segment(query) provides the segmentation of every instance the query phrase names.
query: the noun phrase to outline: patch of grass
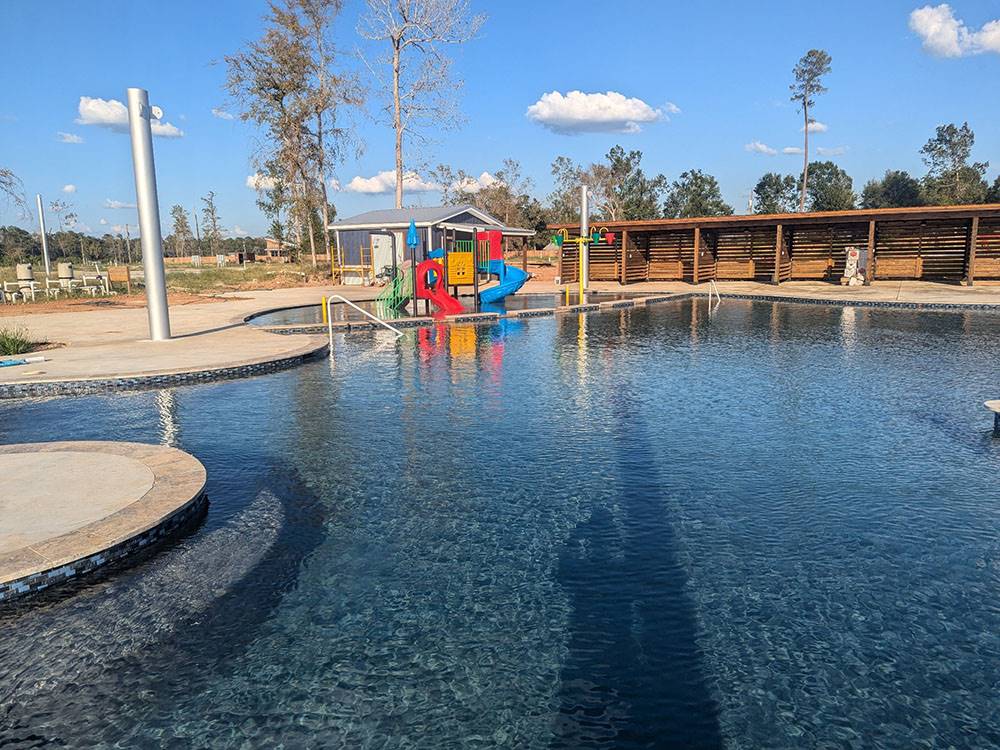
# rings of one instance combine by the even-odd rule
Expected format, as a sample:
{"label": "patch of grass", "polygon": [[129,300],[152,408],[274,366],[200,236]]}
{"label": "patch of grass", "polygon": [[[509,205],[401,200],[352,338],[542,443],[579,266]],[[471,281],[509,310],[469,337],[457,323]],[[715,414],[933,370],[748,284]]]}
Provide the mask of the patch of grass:
{"label": "patch of grass", "polygon": [[216,268],[172,270],[165,275],[168,289],[193,293],[206,293],[224,291],[241,291],[299,286],[307,283],[308,274],[298,266],[288,265],[249,265],[245,268]]}
{"label": "patch of grass", "polygon": [[35,349],[36,343],[29,338],[27,332],[24,328],[0,328],[0,355],[14,355],[27,353]]}

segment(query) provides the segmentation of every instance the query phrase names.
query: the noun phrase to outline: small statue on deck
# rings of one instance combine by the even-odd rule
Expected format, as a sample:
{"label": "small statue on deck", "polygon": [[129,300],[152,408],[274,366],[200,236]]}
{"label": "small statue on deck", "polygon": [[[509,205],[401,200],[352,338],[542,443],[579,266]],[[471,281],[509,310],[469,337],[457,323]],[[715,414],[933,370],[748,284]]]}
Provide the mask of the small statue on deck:
{"label": "small statue on deck", "polygon": [[844,272],[841,281],[841,285],[858,286],[863,285],[865,280],[863,270],[860,266],[860,251],[855,246],[851,246],[846,249],[846,260]]}

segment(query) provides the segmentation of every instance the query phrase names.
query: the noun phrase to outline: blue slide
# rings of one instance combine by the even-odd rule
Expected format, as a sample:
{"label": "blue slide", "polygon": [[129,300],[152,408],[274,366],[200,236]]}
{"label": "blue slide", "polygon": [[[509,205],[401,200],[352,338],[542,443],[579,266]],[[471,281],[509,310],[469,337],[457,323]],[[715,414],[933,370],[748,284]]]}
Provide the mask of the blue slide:
{"label": "blue slide", "polygon": [[496,286],[491,287],[480,292],[480,302],[485,303],[493,303],[501,300],[508,295],[517,292],[529,278],[528,274],[520,269],[506,264],[501,260],[489,260],[488,272],[498,277],[500,283]]}

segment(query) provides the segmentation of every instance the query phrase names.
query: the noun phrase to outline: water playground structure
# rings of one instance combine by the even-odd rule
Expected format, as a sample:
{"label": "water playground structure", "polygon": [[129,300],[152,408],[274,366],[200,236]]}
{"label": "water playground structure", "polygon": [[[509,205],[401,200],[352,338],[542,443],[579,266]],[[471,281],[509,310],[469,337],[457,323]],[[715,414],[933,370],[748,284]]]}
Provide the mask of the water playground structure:
{"label": "water playground structure", "polygon": [[[387,317],[397,316],[409,307],[411,314],[417,314],[420,301],[424,301],[424,312],[447,316],[468,311],[459,298],[471,294],[475,310],[489,309],[520,289],[529,278],[527,270],[527,239],[534,235],[534,230],[505,226],[493,216],[472,206],[463,206],[373,211],[332,224],[337,249],[333,261],[333,275],[343,283],[369,284],[380,278],[388,280],[377,300],[380,313]],[[521,240],[521,267],[506,262],[504,249],[512,238]]]}

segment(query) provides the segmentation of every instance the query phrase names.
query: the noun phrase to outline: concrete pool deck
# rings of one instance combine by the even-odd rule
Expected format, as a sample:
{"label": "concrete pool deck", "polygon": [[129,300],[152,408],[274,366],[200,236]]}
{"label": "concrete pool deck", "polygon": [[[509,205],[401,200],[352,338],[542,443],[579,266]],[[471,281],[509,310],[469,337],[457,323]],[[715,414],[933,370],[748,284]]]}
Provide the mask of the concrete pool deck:
{"label": "concrete pool deck", "polygon": [[[171,322],[175,338],[165,343],[148,341],[145,308],[100,308],[81,312],[37,313],[3,318],[3,327],[24,327],[32,339],[59,343],[63,346],[41,352],[46,362],[0,369],[0,398],[69,394],[141,387],[158,387],[261,374],[293,366],[323,352],[328,338],[317,326],[288,326],[301,336],[278,336],[259,326],[244,325],[244,320],[251,315],[279,308],[318,304],[321,296],[336,293],[355,300],[370,299],[379,291],[370,287],[335,287],[329,286],[221,294],[224,300],[172,307]],[[981,284],[971,288],[926,282],[877,282],[869,287],[843,287],[822,282],[786,282],[780,285],[752,282],[719,282],[718,287],[723,295],[848,303],[890,305],[969,306],[1000,305],[1000,285]],[[613,283],[592,283],[592,291],[623,292],[637,295],[708,294],[709,284],[695,286],[679,282],[647,282],[623,287]],[[524,293],[557,293],[560,289],[547,282],[528,281]],[[525,311],[519,316],[530,317],[549,311]]]}
{"label": "concrete pool deck", "polygon": [[170,447],[133,443],[77,441],[0,446],[0,475],[5,476],[5,490],[0,497],[0,603],[51,587],[146,549],[195,518],[204,509],[206,473],[202,464],[190,455]]}
{"label": "concrete pool deck", "polygon": [[[328,338],[321,335],[290,338],[272,335],[244,324],[245,317],[269,308],[317,303],[334,288],[308,287],[291,289],[223,294],[225,300],[171,307],[171,325],[174,338],[165,342],[148,341],[146,308],[102,308],[84,311],[27,314],[2,318],[0,327],[23,327],[32,340],[63,344],[59,347],[34,353],[45,356],[45,362],[0,369],[0,398],[96,391],[121,388],[165,385],[258,374],[292,366],[324,350]],[[371,298],[371,288],[352,288],[336,290],[348,298]],[[48,390],[37,386],[51,384]]]}

